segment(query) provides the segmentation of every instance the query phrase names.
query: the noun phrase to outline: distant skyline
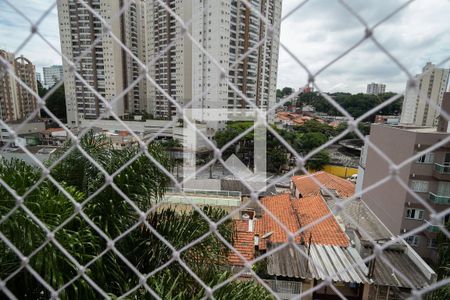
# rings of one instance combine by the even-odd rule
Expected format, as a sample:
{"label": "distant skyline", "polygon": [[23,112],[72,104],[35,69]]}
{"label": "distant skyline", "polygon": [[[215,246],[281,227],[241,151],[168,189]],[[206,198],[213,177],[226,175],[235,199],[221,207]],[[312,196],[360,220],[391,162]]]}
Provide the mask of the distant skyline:
{"label": "distant skyline", "polygon": [[[310,1],[283,21],[281,28],[281,42],[309,68],[314,72],[330,62],[357,42],[364,34],[364,26],[337,1],[315,0]],[[450,24],[447,19],[450,9],[450,1],[438,0],[431,2],[424,0],[416,0],[400,12],[376,29],[374,35],[380,43],[406,67],[411,74],[420,73],[427,60],[437,64],[450,56]],[[372,41],[366,40],[358,47],[319,75],[316,82],[322,90],[328,92],[345,91],[355,93],[365,93],[368,82],[382,82],[386,84],[386,91],[403,92],[407,77],[389,58],[376,47]],[[8,5],[4,0],[0,0],[0,48],[14,52],[30,34],[31,25]],[[60,55],[49,47],[38,35],[34,35],[17,54],[27,56],[37,67],[37,71],[42,74],[42,67],[63,64]],[[356,11],[371,25],[375,24],[407,1],[403,0],[356,0],[347,2]],[[278,87],[290,86],[296,89],[307,84],[307,74],[281,46],[280,51],[278,74]],[[54,5],[54,0],[30,0],[28,1],[10,1],[33,22],[37,21],[47,9]],[[55,6],[39,26],[39,32],[60,52],[57,10]],[[304,0],[283,0],[283,15],[285,15]],[[450,68],[450,62],[446,62],[443,67]]]}

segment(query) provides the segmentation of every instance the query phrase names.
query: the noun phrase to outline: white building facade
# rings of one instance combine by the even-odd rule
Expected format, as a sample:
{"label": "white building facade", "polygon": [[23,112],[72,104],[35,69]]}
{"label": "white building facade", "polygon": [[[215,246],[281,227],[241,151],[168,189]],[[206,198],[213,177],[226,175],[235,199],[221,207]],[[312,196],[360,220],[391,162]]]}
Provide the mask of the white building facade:
{"label": "white building facade", "polygon": [[50,88],[60,81],[63,80],[63,66],[61,65],[54,65],[47,67],[43,67],[43,73],[44,81],[43,83],[46,88]]}
{"label": "white building facade", "polygon": [[[58,5],[58,11],[62,52],[69,61],[75,63],[75,70],[84,79],[82,80],[72,72],[68,61],[63,61],[65,90],[66,94],[67,120],[69,126],[78,126],[81,119],[93,119],[110,116],[106,109],[103,99],[111,105],[113,113],[120,117],[137,112],[141,110],[139,93],[141,81],[137,81],[140,71],[139,63],[133,57],[139,57],[139,20],[141,5],[141,1],[130,2],[118,0],[93,0],[89,2],[90,6],[102,19],[101,20],[88,9],[76,0],[59,0]],[[101,21],[110,23],[111,33],[127,47],[131,54],[121,47],[105,29]],[[125,12],[119,16],[122,7]]]}
{"label": "white building facade", "polygon": [[[92,8],[107,21],[113,20],[111,30],[139,60],[146,63],[148,68],[148,78],[133,85],[142,73],[139,64],[103,31],[101,21],[76,0],[62,0],[58,2],[61,43],[64,55],[73,62],[83,51],[87,52],[76,65],[76,70],[92,88],[86,87],[75,75],[69,73],[69,64],[64,62],[64,75],[68,120],[69,126],[76,126],[80,119],[96,119],[105,112],[105,106],[92,89],[96,91],[109,102],[114,98],[113,110],[119,117],[146,112],[159,119],[171,119],[177,115],[176,106],[168,98],[181,105],[193,101],[192,108],[248,109],[252,106],[242,100],[241,93],[258,107],[265,108],[275,104],[281,10],[281,0],[250,0],[254,8],[249,8],[240,0],[167,0],[163,6],[158,0],[141,0],[128,3],[120,0],[92,0]],[[193,22],[185,35],[181,23],[164,6],[170,7],[184,23]],[[120,18],[112,17],[118,14],[124,2],[128,7]],[[90,45],[101,35],[101,42],[91,49]],[[225,80],[234,84],[238,91],[233,90]],[[131,85],[129,92],[122,95],[122,90]]]}
{"label": "white building facade", "polygon": [[[444,92],[446,92],[449,79],[449,69],[440,68],[436,68],[434,64],[428,62],[423,69],[423,73],[416,75],[418,82],[416,87],[412,88],[406,88],[405,97],[403,104],[400,123],[405,124],[411,124],[419,126],[436,126],[440,112],[440,107],[442,103]],[[437,109],[426,100],[428,99],[432,103],[439,108]]]}
{"label": "white building facade", "polygon": [[379,95],[380,94],[384,94],[386,89],[386,85],[381,83],[371,83],[367,85],[367,89],[366,93],[369,94]]}
{"label": "white building facade", "polygon": [[[150,1],[148,6],[147,47],[148,58],[159,57],[150,70],[150,75],[158,85],[148,84],[149,111],[157,117],[168,118],[176,115],[175,106],[166,97],[170,96],[176,103],[185,104],[192,100],[192,108],[215,109],[248,109],[252,107],[242,99],[240,92],[258,107],[266,108],[276,102],[276,83],[278,59],[281,9],[281,0],[269,1],[264,0],[252,1],[253,9],[247,8],[241,0],[176,1],[172,0],[167,3],[184,22],[192,21],[192,25],[188,30],[195,43],[186,35],[176,37],[182,30],[181,24],[177,21],[156,1]],[[226,80],[234,84],[238,91],[229,86]],[[271,25],[269,26],[260,18],[259,13]],[[244,53],[248,54],[241,58]]]}

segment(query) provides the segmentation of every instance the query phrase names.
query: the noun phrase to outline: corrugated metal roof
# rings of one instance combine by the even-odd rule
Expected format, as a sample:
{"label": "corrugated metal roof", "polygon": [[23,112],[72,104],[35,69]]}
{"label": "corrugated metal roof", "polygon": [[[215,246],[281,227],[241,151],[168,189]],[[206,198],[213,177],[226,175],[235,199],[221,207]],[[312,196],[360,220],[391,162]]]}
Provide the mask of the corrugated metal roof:
{"label": "corrugated metal roof", "polygon": [[[333,281],[345,282],[367,283],[371,281],[367,278],[368,267],[363,263],[361,257],[356,249],[350,247],[326,246],[312,244],[310,250],[310,259],[308,259],[297,250],[291,246],[286,247],[269,256],[268,261],[267,270],[269,275],[274,275],[283,277],[300,278],[312,278],[320,280],[324,280],[330,276],[332,276]],[[306,254],[308,250],[307,246],[298,246]],[[352,264],[353,267],[349,268]]]}
{"label": "corrugated metal roof", "polygon": [[[293,247],[289,245],[269,256],[268,259],[267,270],[269,275],[273,275],[277,276],[295,278],[307,278],[308,273],[307,268],[306,258],[302,255]],[[298,247],[305,251],[304,245]]]}
{"label": "corrugated metal roof", "polygon": [[308,262],[308,268],[313,278],[323,280],[331,276],[333,281],[346,282],[366,283],[370,282],[366,275],[368,274],[368,268],[362,261],[361,257],[356,249],[349,247],[326,246],[311,244],[310,255],[311,258]]}
{"label": "corrugated metal roof", "polygon": [[[412,260],[402,251],[384,250],[383,254],[386,259],[413,284],[415,288],[422,288],[430,283],[428,279],[424,275],[416,266]],[[373,279],[376,284],[411,288],[411,287],[406,280],[391,268],[381,259],[376,258]]]}

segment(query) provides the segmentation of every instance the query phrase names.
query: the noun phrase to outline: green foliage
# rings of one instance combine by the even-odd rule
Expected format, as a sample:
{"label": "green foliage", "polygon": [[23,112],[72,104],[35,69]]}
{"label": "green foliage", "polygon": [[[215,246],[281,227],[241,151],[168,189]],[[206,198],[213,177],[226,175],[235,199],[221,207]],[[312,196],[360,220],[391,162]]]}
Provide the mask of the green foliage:
{"label": "green foliage", "polygon": [[[344,109],[356,118],[361,116],[373,108],[379,105],[397,94],[394,93],[387,93],[380,95],[363,94],[361,93],[357,94],[341,93],[328,94],[332,98]],[[341,115],[339,111],[327,100],[319,93],[315,92],[316,93],[307,93],[299,95],[299,101],[302,103],[314,106],[317,111],[326,113],[330,115]],[[396,115],[400,114],[403,98],[401,98],[375,112],[372,116],[369,116],[367,120],[372,121],[375,114],[392,115]]]}
{"label": "green foliage", "polygon": [[302,133],[311,133],[318,132],[323,134],[328,138],[332,137],[336,135],[336,130],[331,126],[325,123],[322,123],[316,120],[313,119],[306,122],[301,126],[296,126],[295,131]]}
{"label": "green foliage", "polygon": [[319,147],[328,141],[328,139],[326,135],[320,132],[307,132],[309,133],[304,133],[301,137],[300,142],[300,146],[301,152],[307,153]]}
{"label": "green foliage", "polygon": [[278,98],[282,98],[283,96],[283,92],[279,89],[277,89],[276,92],[276,97]]}
{"label": "green foliage", "polygon": [[[62,120],[66,120],[66,105],[65,92],[64,85],[62,84],[54,91],[52,93],[46,100],[46,106],[58,119]],[[39,91],[39,95],[42,97],[50,91],[48,90],[47,90],[41,86],[42,90]],[[44,111],[42,111],[41,114],[44,117],[48,117],[47,113]]]}
{"label": "green foliage", "polygon": [[[46,232],[22,209],[17,209],[5,222],[0,225],[0,230],[15,246],[23,255],[27,256],[38,250],[30,260],[30,264],[43,278],[47,282],[55,287],[60,287],[76,276],[77,272],[72,262],[52,243],[46,243]],[[73,206],[63,193],[46,179],[24,198],[24,205],[30,211],[49,229],[53,230],[74,213]],[[100,253],[99,238],[87,224],[83,222],[79,216],[75,216],[67,225],[57,231],[55,235],[56,240],[80,263],[84,264],[93,259],[92,253]],[[0,163],[0,177],[21,196],[39,180],[41,173],[21,160],[14,160],[8,161],[4,159]],[[27,270],[22,270],[8,282],[8,288],[20,299],[34,299],[49,298],[48,293]],[[19,268],[21,264],[20,260],[4,243],[0,243],[0,277],[4,279]],[[66,300],[68,294],[81,297],[93,298],[95,294],[83,279],[80,279],[76,287],[71,284],[60,296]],[[15,200],[9,192],[1,187],[0,192],[0,210],[2,217],[14,207]],[[80,201],[82,194],[71,187],[64,186],[67,192],[72,195],[75,201]],[[104,276],[99,269],[98,277]]]}
{"label": "green foliage", "polygon": [[[163,194],[168,183],[168,178],[153,162],[143,155],[139,155],[139,149],[133,146],[123,150],[115,150],[105,138],[89,132],[80,142],[81,150],[72,148],[70,142],[52,157],[48,164],[57,163],[50,173],[67,193],[62,191],[42,176],[40,169],[28,165],[20,160],[0,160],[0,178],[20,195],[25,195],[23,204],[39,221],[30,217],[23,208],[14,209],[17,202],[7,189],[0,187],[0,212],[2,216],[11,214],[0,226],[0,231],[25,256],[30,256],[29,265],[42,276],[44,280],[56,290],[65,286],[59,295],[59,299],[96,299],[101,297],[82,276],[67,285],[78,273],[74,260],[85,267],[85,274],[114,299],[139,285],[139,279],[118,254],[113,250],[106,251],[106,242],[97,231],[100,230],[110,237],[116,237],[128,230],[132,230],[115,241],[115,248],[143,274],[148,274],[159,267],[165,267],[148,278],[147,285],[157,292],[163,299],[200,299],[205,295],[204,290],[196,281],[173,257],[168,242],[180,251],[180,257],[203,281],[211,285],[216,285],[232,276],[224,268],[229,249],[213,234],[209,234],[209,223],[196,211],[180,213],[170,208],[150,210]],[[19,270],[7,283],[8,288],[18,299],[48,299],[52,295],[25,269],[20,270],[21,262],[9,246],[0,242],[0,278],[4,279]],[[242,282],[234,281],[215,292],[216,299],[265,299],[271,296],[254,282]],[[171,163],[162,145],[156,143],[149,146],[149,153],[163,166],[168,169]],[[146,219],[152,230],[140,222],[140,216],[123,198],[124,194],[137,206],[148,213]],[[205,207],[202,212],[215,222],[227,215],[224,210]],[[218,226],[218,232],[228,241],[232,241],[232,221],[227,221]],[[155,299],[142,286],[126,299]],[[107,185],[101,168],[111,175],[115,172],[114,181],[118,190]],[[52,230],[57,244],[47,239],[48,235],[41,225]],[[73,203],[81,204],[83,215],[77,214]],[[84,151],[95,160],[96,165],[85,159]],[[96,225],[95,229],[86,221],[86,217]],[[155,231],[164,238],[165,242],[158,238]],[[199,241],[189,247],[182,249],[194,241]],[[132,161],[128,166],[122,167],[127,161]],[[63,254],[60,245],[68,252]]]}
{"label": "green foliage", "polygon": [[[437,235],[438,255],[438,261],[434,268],[437,274],[437,280],[444,280],[450,277],[450,240],[442,231]],[[428,298],[434,300],[439,300],[450,299],[450,285],[446,285],[432,292]],[[450,231],[450,222],[447,222],[445,226]]]}
{"label": "green foliage", "polygon": [[289,87],[285,87],[281,90],[284,97],[291,95],[294,91],[293,88]]}
{"label": "green foliage", "polygon": [[[268,133],[266,143],[267,141],[267,168],[269,172],[279,172],[282,166],[286,164],[288,160],[286,149],[282,145],[272,134]],[[230,122],[224,130],[218,131],[214,137],[214,139],[219,147],[221,148],[245,131],[253,126],[253,122]],[[253,157],[254,135],[254,131],[250,131],[235,143],[226,149],[222,156],[227,157],[233,153],[242,159],[245,157]]]}
{"label": "green foliage", "polygon": [[[359,123],[358,124],[358,129],[364,136],[370,134],[370,123],[365,123],[361,122]],[[347,129],[348,125],[346,122],[342,122],[344,123],[340,123],[335,130],[337,134],[341,133],[345,130]],[[358,135],[357,136],[355,132],[351,132],[347,134],[343,139],[357,139],[359,138]]]}
{"label": "green foliage", "polygon": [[[229,142],[235,138],[240,134],[246,130],[253,126],[253,122],[248,122],[242,121],[240,122],[229,122],[224,130],[219,131],[215,134],[214,139],[216,142],[218,147],[221,148],[225,146]],[[241,143],[245,143],[252,142],[253,138],[253,131],[244,136],[241,140]]]}
{"label": "green foliage", "polygon": [[320,151],[320,152],[316,154],[309,159],[306,164],[306,166],[308,169],[317,170],[315,171],[323,169],[324,165],[328,164],[330,161],[330,156],[328,152],[324,151]]}
{"label": "green foliage", "polygon": [[[275,128],[274,129],[296,152],[302,155],[308,154],[309,152],[327,142],[331,136],[335,136],[336,132],[334,128],[326,124],[322,124],[314,119],[305,123],[305,127],[301,126],[292,131]],[[267,171],[274,173],[279,173],[282,167],[287,164],[290,153],[282,143],[272,134],[268,132],[267,137]],[[253,122],[233,122],[228,124],[224,130],[217,132],[214,138],[220,148],[222,147],[253,125]],[[253,131],[248,133],[224,152],[224,157],[232,153],[236,154],[239,158],[249,157],[253,158],[253,140],[254,136]],[[319,170],[330,161],[330,157],[326,151],[322,151],[311,158],[307,165],[308,167]]]}

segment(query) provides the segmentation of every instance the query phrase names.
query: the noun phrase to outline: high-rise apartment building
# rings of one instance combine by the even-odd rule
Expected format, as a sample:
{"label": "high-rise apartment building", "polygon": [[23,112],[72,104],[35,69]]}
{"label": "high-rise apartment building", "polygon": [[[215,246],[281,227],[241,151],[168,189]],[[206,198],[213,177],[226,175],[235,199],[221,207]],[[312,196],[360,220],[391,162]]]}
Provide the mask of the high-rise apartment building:
{"label": "high-rise apartment building", "polygon": [[[9,73],[3,68],[3,64],[0,64],[0,111],[1,119],[9,122],[15,120],[18,114],[17,89],[17,85],[13,75]],[[0,49],[0,57],[9,63],[10,67],[15,65],[14,54]]]}
{"label": "high-rise apartment building", "polygon": [[376,95],[383,94],[385,93],[386,85],[381,83],[371,83],[367,85],[367,89],[366,94],[372,94]]}
{"label": "high-rise apartment building", "polygon": [[63,66],[61,65],[52,65],[54,66],[44,67],[43,68],[44,85],[46,88],[50,88],[60,81],[63,80]]}
{"label": "high-rise apartment building", "polygon": [[38,72],[36,72],[36,80],[42,83],[43,81],[42,82],[42,77],[40,73]]}
{"label": "high-rise apartment building", "polygon": [[[213,0],[205,1],[171,0],[163,2],[185,22],[192,22],[187,34],[183,34],[182,24],[157,0],[143,0],[131,2],[122,17],[114,18],[126,1],[114,0],[93,0],[89,5],[107,21],[113,20],[111,30],[138,59],[147,63],[150,81],[142,80],[121,97],[121,92],[135,81],[140,74],[139,65],[105,33],[101,23],[88,9],[74,0],[63,0],[58,2],[62,50],[68,59],[74,62],[83,51],[88,51],[76,65],[76,70],[90,86],[108,100],[115,99],[113,111],[120,116],[146,111],[155,117],[170,119],[177,114],[175,107],[168,99],[167,95],[181,105],[193,100],[192,108],[246,109],[250,107],[241,99],[240,91],[261,108],[266,108],[275,102],[281,8],[281,1],[252,0],[253,9],[248,8],[241,0]],[[64,72],[68,118],[69,125],[77,125],[79,119],[97,118],[105,109],[98,97],[75,76],[69,73],[69,64],[64,62]],[[239,94],[222,79],[227,79],[237,87]],[[90,49],[90,45],[101,35],[102,41]],[[273,30],[260,18],[259,13],[272,26]],[[238,61],[240,55],[248,52],[244,59]],[[226,71],[223,75],[216,64]]]}
{"label": "high-rise apartment building", "polygon": [[449,77],[449,69],[437,68],[432,63],[428,62],[423,69],[423,73],[416,75],[419,84],[413,88],[406,88],[405,97],[402,108],[401,121],[402,124],[411,124],[419,126],[436,126],[440,110],[430,105],[427,99],[439,108],[441,106],[443,95],[447,88]]}
{"label": "high-rise apartment building", "polygon": [[[140,91],[145,81],[135,82],[139,76],[140,70],[138,63],[132,56],[139,57],[139,41],[141,26],[141,17],[142,0],[133,2],[118,0],[93,0],[88,2],[91,9],[101,16],[101,20],[88,9],[76,0],[62,0],[58,3],[58,12],[62,53],[71,61],[75,63],[75,69],[79,76],[70,71],[70,63],[66,61],[63,62],[68,124],[70,126],[76,126],[81,119],[96,119],[102,115],[108,117],[105,105],[101,97],[111,104],[111,111],[120,117],[144,110],[141,106]],[[109,33],[103,25],[102,20],[111,24],[110,31],[128,50],[124,49]],[[124,8],[124,14],[119,13]]]}
{"label": "high-rise apartment building", "polygon": [[[7,122],[11,122],[25,119],[30,115],[37,110],[36,98],[25,88],[17,82],[13,75],[0,68],[0,111],[1,119]],[[28,86],[28,88],[37,93],[37,86],[35,66],[26,58],[22,56],[15,58],[13,54],[3,50],[0,50],[0,55],[14,70],[15,76]]]}
{"label": "high-rise apartment building", "polygon": [[[223,80],[223,75],[216,64],[220,65],[225,71],[227,79],[241,92],[259,107],[266,108],[275,102],[281,8],[281,0],[269,1],[251,1],[255,10],[250,9],[240,0],[180,1],[170,0],[167,4],[186,22],[192,20],[192,26],[188,32],[198,44],[194,43],[185,35],[176,39],[176,34],[181,32],[181,24],[177,21],[156,1],[149,1],[147,13],[147,51],[149,59],[159,56],[159,58],[151,68],[150,75],[162,89],[176,101],[183,104],[193,100],[192,108],[205,108],[234,109],[249,108],[240,95]],[[149,110],[157,117],[167,118],[176,115],[175,106],[170,103],[160,89],[148,83]],[[258,12],[275,29],[270,31],[268,25],[259,17]],[[172,42],[173,46],[165,52],[161,53]],[[239,61],[240,56],[248,52],[247,56]]]}
{"label": "high-rise apartment building", "polygon": [[[405,240],[424,258],[436,261],[438,252],[436,238],[441,226],[450,221],[450,213],[437,224],[433,224],[432,216],[428,206],[439,212],[446,210],[450,207],[450,143],[445,144],[403,166],[398,173],[398,178],[406,184],[416,195],[410,194],[397,180],[392,179],[375,188],[370,188],[390,175],[390,164],[377,152],[366,144],[361,159],[360,169],[358,174],[357,191],[363,189],[362,199],[393,234],[404,234],[425,224],[430,225],[425,230],[411,235]],[[372,143],[396,164],[398,164],[436,144],[450,135],[447,131],[440,131],[435,128],[409,125],[392,126],[377,124],[372,124],[369,138]],[[446,123],[441,127],[446,130],[448,127]],[[424,203],[420,202],[417,197],[421,198]]]}

